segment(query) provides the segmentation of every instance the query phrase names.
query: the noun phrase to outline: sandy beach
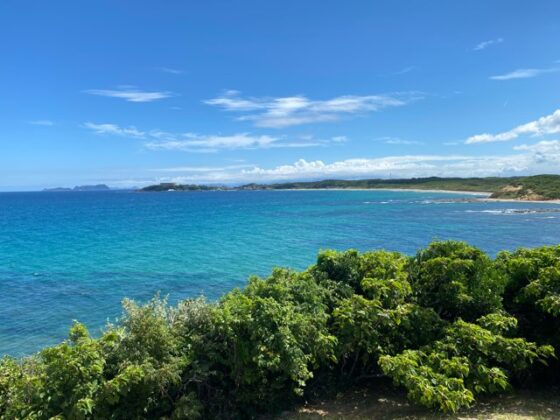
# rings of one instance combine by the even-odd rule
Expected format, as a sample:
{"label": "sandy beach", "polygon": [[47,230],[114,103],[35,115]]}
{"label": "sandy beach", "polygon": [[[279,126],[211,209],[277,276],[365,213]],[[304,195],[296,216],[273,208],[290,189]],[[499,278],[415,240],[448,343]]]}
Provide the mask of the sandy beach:
{"label": "sandy beach", "polygon": [[402,191],[419,192],[442,193],[458,194],[465,195],[485,196],[489,196],[493,193],[489,192],[480,192],[466,191],[448,190],[426,189],[410,188],[292,188],[288,189],[270,189],[266,191],[393,191],[398,192]]}
{"label": "sandy beach", "polygon": [[515,203],[523,202],[532,203],[555,204],[560,204],[560,200],[526,200],[510,198],[511,199],[503,198],[490,198],[492,192],[483,192],[452,190],[425,189],[411,188],[306,188],[308,189],[300,188],[293,188],[291,189],[271,189],[266,191],[374,191],[378,190],[383,191],[404,191],[419,192],[440,193],[466,195],[470,195],[479,198],[473,198],[474,201],[487,202],[517,202]]}

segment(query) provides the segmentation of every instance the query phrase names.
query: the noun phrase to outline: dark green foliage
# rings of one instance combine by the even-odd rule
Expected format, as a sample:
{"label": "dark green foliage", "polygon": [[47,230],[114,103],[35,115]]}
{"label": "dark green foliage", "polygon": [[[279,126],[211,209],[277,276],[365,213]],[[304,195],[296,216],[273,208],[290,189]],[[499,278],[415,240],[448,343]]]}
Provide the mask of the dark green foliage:
{"label": "dark green foliage", "polygon": [[220,359],[220,369],[226,372],[230,386],[226,389],[236,406],[247,412],[249,408],[267,408],[295,395],[302,395],[305,384],[313,376],[312,369],[335,360],[333,351],[335,339],[327,329],[328,315],[322,302],[324,292],[310,276],[304,273],[300,274],[284,270],[275,270],[269,279],[252,278],[245,290],[231,292],[223,298],[215,313],[215,327],[225,350]]}
{"label": "dark green foliage", "polygon": [[480,250],[462,242],[449,241],[445,242],[434,242],[426,249],[418,252],[410,266],[412,286],[419,305],[432,308],[445,319],[452,320],[460,317],[467,320],[474,320],[480,316],[500,309],[503,291],[507,281],[500,271],[495,268],[492,260]]}
{"label": "dark green foliage", "polygon": [[[445,337],[417,350],[407,350],[395,356],[382,356],[379,361],[384,373],[393,378],[396,383],[405,387],[408,391],[411,399],[429,407],[433,407],[443,411],[456,412],[459,408],[469,406],[474,400],[474,395],[482,393],[494,393],[506,390],[509,386],[508,372],[525,370],[535,361],[543,362],[554,354],[554,349],[549,346],[539,346],[522,338],[509,338],[502,336],[500,332],[507,332],[516,324],[515,319],[497,314],[491,314],[480,319],[477,324],[457,320],[445,329]],[[483,324],[487,329],[478,324]]]}
{"label": "dark green foliage", "polygon": [[207,185],[187,184],[165,183],[161,183],[156,185],[151,185],[143,188],[139,191],[146,192],[155,192],[178,191],[209,191],[226,190],[230,190],[230,188],[223,186],[211,186]]}
{"label": "dark green foliage", "polygon": [[363,273],[360,266],[361,259],[357,250],[350,250],[343,252],[329,250],[324,251],[319,254],[314,272],[316,277],[322,280],[326,280],[350,286],[352,290],[356,290],[360,288],[360,283],[363,277]]}
{"label": "dark green foliage", "polygon": [[319,255],[317,269],[321,270],[331,278],[354,286],[354,292],[351,296],[340,299],[334,307],[331,318],[333,331],[338,340],[337,353],[342,372],[348,375],[365,375],[374,373],[377,368],[377,358],[383,354],[393,354],[409,346],[416,347],[433,339],[442,328],[442,321],[433,310],[421,307],[413,303],[412,292],[406,269],[409,259],[401,254],[383,251],[371,252],[360,255],[355,251],[340,253],[329,251]]}
{"label": "dark green foliage", "polygon": [[534,249],[520,249],[512,253],[508,252],[503,252],[498,255],[497,265],[509,278],[507,294],[515,297],[511,303],[515,305],[529,305],[538,307],[544,312],[555,316],[559,316],[560,282],[559,274],[560,266],[560,246],[544,247]]}
{"label": "dark green foliage", "polygon": [[91,338],[85,327],[75,322],[66,341],[20,361],[5,357],[0,362],[0,418],[120,419],[249,418],[268,411],[280,409],[302,397],[310,385],[322,380],[347,384],[371,376],[386,375],[405,388],[413,401],[441,411],[453,412],[472,404],[479,394],[505,391],[516,383],[517,376],[535,372],[535,362],[552,362],[552,369],[558,369],[553,353],[560,348],[560,246],[501,253],[495,261],[467,243],[437,241],[412,257],[384,251],[366,253],[326,251],[319,254],[317,264],[302,273],[276,268],[268,279],[251,278],[245,288],[232,291],[213,304],[200,299],[182,301],[174,308],[158,297],[143,305],[125,299],[123,319],[115,326],[109,325],[100,338]]}
{"label": "dark green foliage", "polygon": [[[520,249],[514,252],[501,252],[496,259],[496,265],[506,276],[509,280],[504,297],[505,308],[519,320],[520,330],[522,335],[532,340],[537,340],[551,344],[556,348],[560,348],[560,313],[558,312],[560,295],[560,246],[551,246],[532,249]],[[557,376],[548,371],[553,378]]]}

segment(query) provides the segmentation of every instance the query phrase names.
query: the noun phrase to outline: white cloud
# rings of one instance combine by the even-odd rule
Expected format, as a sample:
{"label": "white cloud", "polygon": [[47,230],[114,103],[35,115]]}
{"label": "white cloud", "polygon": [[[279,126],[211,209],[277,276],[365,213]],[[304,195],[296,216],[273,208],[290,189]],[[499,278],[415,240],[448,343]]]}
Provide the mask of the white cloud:
{"label": "white cloud", "polygon": [[410,72],[416,69],[416,66],[409,66],[404,68],[403,68],[400,70],[393,73],[395,75],[402,75]]}
{"label": "white cloud", "polygon": [[183,73],[183,70],[173,68],[165,67],[161,67],[160,70],[166,73],[177,75],[178,75]]}
{"label": "white cloud", "polygon": [[147,140],[143,146],[150,150],[167,150],[197,152],[215,152],[221,150],[250,149],[322,147],[337,144],[348,141],[347,136],[337,136],[326,139],[318,139],[312,136],[303,136],[289,139],[285,136],[253,135],[249,133],[241,133],[230,135],[207,135],[187,132],[183,133],[173,133],[156,129],[148,131],[141,131],[134,126],[122,127],[116,124],[107,123],[99,124],[87,122],[82,126],[100,135],[113,135]]}
{"label": "white cloud", "polygon": [[421,95],[415,92],[407,93],[396,93],[391,95],[341,96],[326,100],[311,100],[302,95],[285,97],[269,98],[241,98],[238,91],[227,91],[224,95],[204,101],[207,104],[216,106],[226,111],[244,113],[238,120],[245,121],[253,121],[255,125],[260,127],[279,128],[318,122],[333,121],[340,119],[344,115],[362,114],[376,111],[389,107],[401,106],[415,99],[419,99]]}
{"label": "white cloud", "polygon": [[490,46],[502,43],[505,40],[502,38],[497,38],[495,39],[489,40],[481,42],[473,48],[476,52],[477,51],[483,50]]}
{"label": "white cloud", "polygon": [[29,124],[33,125],[42,126],[53,126],[54,124],[55,123],[50,120],[42,119],[44,120],[39,120],[29,121]]}
{"label": "white cloud", "polygon": [[522,135],[542,136],[543,135],[559,133],[560,131],[560,109],[558,109],[551,114],[525,124],[516,127],[508,131],[496,134],[485,133],[472,136],[467,139],[465,143],[468,144],[481,143],[510,141],[515,139]]}
{"label": "white cloud", "polygon": [[148,134],[159,140],[145,143],[146,148],[152,150],[169,150],[193,152],[215,152],[221,150],[252,149],[291,148],[298,148],[328,146],[329,145],[346,141],[346,137],[340,136],[325,140],[307,136],[293,140],[290,140],[285,137],[280,137],[265,135],[252,135],[248,133],[242,133],[231,135],[203,135],[188,133],[181,135],[173,135],[168,133],[156,132],[153,131]]}
{"label": "white cloud", "polygon": [[123,99],[129,102],[135,102],[139,103],[144,102],[150,102],[174,96],[171,92],[163,91],[142,91],[130,86],[123,86],[115,90],[103,89],[93,89],[87,90],[84,92],[93,95],[118,98]]}
{"label": "white cloud", "polygon": [[[156,169],[152,172],[161,172],[167,175],[139,180],[121,181],[120,186],[147,185],[162,182],[209,184],[225,184],[257,182],[262,183],[298,180],[384,178],[402,178],[436,176],[446,177],[495,176],[505,176],[560,172],[560,140],[550,140],[531,145],[516,146],[514,153],[506,155],[473,156],[463,155],[412,155],[349,159],[327,163],[321,160],[310,161],[302,159],[290,164],[268,168],[257,165],[246,164],[218,166],[187,166],[172,168]],[[116,180],[110,185],[118,185]]]}
{"label": "white cloud", "polygon": [[151,171],[158,172],[171,172],[176,173],[180,172],[199,173],[220,172],[230,170],[255,167],[254,165],[246,164],[240,164],[236,165],[230,165],[218,167],[208,166],[187,166],[164,168],[154,169]]}
{"label": "white cloud", "polygon": [[213,152],[222,149],[254,149],[271,147],[273,143],[277,143],[278,139],[267,135],[254,136],[244,133],[227,136],[215,135],[204,136],[192,134],[183,135],[181,139],[168,139],[164,141],[154,141],[145,143],[145,147],[151,150],[167,150],[184,151]]}
{"label": "white cloud", "polygon": [[243,170],[242,175],[251,175],[259,179],[285,180],[290,179],[313,179],[337,177],[387,177],[388,175],[402,177],[445,176],[491,176],[508,175],[524,172],[558,172],[560,163],[560,141],[553,145],[542,145],[528,151],[529,153],[505,156],[442,156],[434,155],[416,156],[412,155],[380,158],[374,159],[353,159],[329,163],[321,161],[307,161],[302,159],[291,165],[285,165],[270,169],[257,168]]}
{"label": "white cloud", "polygon": [[425,143],[419,141],[402,139],[397,137],[382,137],[381,140],[383,140],[385,144],[396,145],[420,145]]}
{"label": "white cloud", "polygon": [[502,81],[507,80],[517,79],[530,78],[536,77],[542,74],[556,72],[560,71],[560,68],[550,68],[542,69],[530,68],[528,69],[518,69],[508,73],[500,75],[492,76],[489,79]]}
{"label": "white cloud", "polygon": [[530,144],[532,145],[525,144],[514,146],[514,150],[521,151],[531,151],[539,153],[543,153],[560,154],[560,140],[544,140],[546,141],[541,141],[535,144]]}
{"label": "white cloud", "polygon": [[103,135],[115,135],[127,137],[140,138],[145,138],[146,133],[141,131],[137,129],[133,126],[125,127],[121,127],[115,124],[98,124],[87,122],[82,125],[98,134]]}

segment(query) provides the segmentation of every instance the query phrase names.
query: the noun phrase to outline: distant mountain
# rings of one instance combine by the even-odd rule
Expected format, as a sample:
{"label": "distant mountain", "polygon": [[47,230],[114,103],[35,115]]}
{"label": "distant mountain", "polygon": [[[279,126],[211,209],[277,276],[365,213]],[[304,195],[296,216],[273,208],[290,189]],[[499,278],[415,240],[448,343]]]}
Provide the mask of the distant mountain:
{"label": "distant mountain", "polygon": [[107,191],[111,189],[106,185],[104,184],[99,184],[95,185],[91,185],[75,186],[72,191]]}
{"label": "distant mountain", "polygon": [[72,191],[72,188],[60,187],[57,187],[53,188],[46,188],[42,190],[45,192],[68,192]]}
{"label": "distant mountain", "polygon": [[107,191],[111,189],[105,184],[98,184],[96,185],[88,185],[76,186],[73,188],[62,187],[50,188],[46,188],[42,191],[49,192],[70,192],[77,191],[75,192],[82,191]]}

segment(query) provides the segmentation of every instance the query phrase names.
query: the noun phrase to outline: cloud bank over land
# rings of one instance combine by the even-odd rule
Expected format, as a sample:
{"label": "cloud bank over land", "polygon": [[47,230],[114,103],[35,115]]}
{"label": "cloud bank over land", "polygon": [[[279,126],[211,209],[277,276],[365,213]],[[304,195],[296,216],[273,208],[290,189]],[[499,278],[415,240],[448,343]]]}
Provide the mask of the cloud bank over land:
{"label": "cloud bank over land", "polygon": [[300,159],[292,163],[268,168],[257,165],[244,165],[232,167],[203,167],[204,171],[197,167],[171,168],[156,169],[155,172],[170,173],[176,172],[177,176],[167,175],[156,178],[154,182],[205,183],[235,183],[288,181],[295,180],[312,180],[333,178],[346,179],[369,178],[403,178],[437,176],[444,177],[470,177],[503,176],[556,172],[560,164],[560,140],[549,140],[533,144],[516,146],[511,154],[503,155],[472,156],[468,155],[408,155],[373,158],[359,158],[328,162],[313,160]]}

